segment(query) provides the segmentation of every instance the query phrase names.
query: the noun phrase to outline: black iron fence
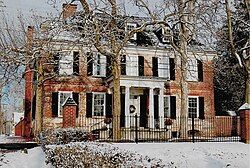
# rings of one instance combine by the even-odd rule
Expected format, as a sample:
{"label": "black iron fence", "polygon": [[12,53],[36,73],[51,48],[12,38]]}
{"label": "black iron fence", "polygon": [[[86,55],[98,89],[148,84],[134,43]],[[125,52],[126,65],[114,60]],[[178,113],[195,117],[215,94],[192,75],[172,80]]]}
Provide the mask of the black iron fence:
{"label": "black iron fence", "polygon": [[[98,117],[92,118],[87,118],[79,116],[77,122],[77,127],[81,127],[85,129],[90,132],[92,132],[95,138],[101,141],[115,141],[117,140],[125,142],[147,142],[151,141],[156,142],[236,142],[240,141],[240,117],[225,116],[207,117],[205,119],[193,118],[178,117],[174,119],[161,117],[148,117],[142,116],[133,115],[135,116],[123,117],[119,116],[120,121],[119,128],[115,129],[113,122],[115,119],[115,117],[111,118]],[[115,130],[120,130],[118,131],[114,131]]]}

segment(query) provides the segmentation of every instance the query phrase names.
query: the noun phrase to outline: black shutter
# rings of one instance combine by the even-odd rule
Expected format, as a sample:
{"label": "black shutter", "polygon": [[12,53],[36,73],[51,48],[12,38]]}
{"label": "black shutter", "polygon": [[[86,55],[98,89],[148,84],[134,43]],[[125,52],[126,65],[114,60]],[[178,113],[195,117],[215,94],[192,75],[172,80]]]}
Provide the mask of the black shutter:
{"label": "black shutter", "polygon": [[204,110],[204,97],[199,97],[199,119],[205,119]]}
{"label": "black shutter", "polygon": [[203,82],[203,65],[202,61],[198,60],[197,59],[198,73],[198,81]]}
{"label": "black shutter", "polygon": [[112,94],[110,94],[106,93],[106,117],[108,118],[112,117]]}
{"label": "black shutter", "polygon": [[32,119],[35,119],[36,109],[36,95],[34,95],[32,101]]}
{"label": "black shutter", "polygon": [[73,99],[77,105],[76,110],[76,118],[78,118],[79,114],[79,93],[74,93],[73,91]]}
{"label": "black shutter", "polygon": [[170,118],[172,119],[176,119],[176,97],[174,96],[170,96]]}
{"label": "black shutter", "polygon": [[147,127],[148,120],[147,113],[147,96],[145,93],[144,95],[140,95],[140,127]]}
{"label": "black shutter", "polygon": [[86,93],[86,117],[88,118],[92,117],[92,93]]}
{"label": "black shutter", "polygon": [[138,65],[139,71],[139,76],[144,76],[144,57],[142,56],[138,56],[138,61],[139,67]]}
{"label": "black shutter", "polygon": [[73,75],[79,75],[79,52],[74,51],[73,54]]}
{"label": "black shutter", "polygon": [[93,61],[92,54],[91,53],[87,53],[87,76],[91,76],[93,73]]}
{"label": "black shutter", "polygon": [[[120,121],[120,125],[121,127],[125,127],[125,94],[121,94],[120,96],[121,106],[121,112]],[[113,116],[116,117],[120,117],[118,116]],[[126,119],[128,119],[127,117]]]}
{"label": "black shutter", "polygon": [[108,77],[112,75],[112,69],[111,58],[107,56],[106,59],[107,57],[106,70],[106,77]]}
{"label": "black shutter", "polygon": [[52,95],[52,117],[58,117],[58,92],[53,92]]}
{"label": "black shutter", "polygon": [[59,61],[60,57],[59,53],[55,53],[57,54],[54,54],[54,72],[55,74],[59,74]]}
{"label": "black shutter", "polygon": [[174,58],[169,58],[170,66],[170,80],[175,80],[175,62]]}
{"label": "black shutter", "polygon": [[158,76],[158,58],[156,57],[152,57],[152,66],[153,76],[159,77]]}
{"label": "black shutter", "polygon": [[121,58],[121,75],[126,75],[126,55],[122,55]]}
{"label": "black shutter", "polygon": [[154,95],[154,119],[159,119],[159,95]]}

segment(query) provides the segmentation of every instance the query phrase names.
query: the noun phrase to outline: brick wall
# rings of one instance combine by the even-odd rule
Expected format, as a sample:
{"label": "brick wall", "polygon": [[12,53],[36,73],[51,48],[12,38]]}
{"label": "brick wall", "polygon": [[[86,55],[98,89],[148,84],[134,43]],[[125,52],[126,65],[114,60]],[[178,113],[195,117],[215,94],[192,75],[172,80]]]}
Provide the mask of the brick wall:
{"label": "brick wall", "polygon": [[250,144],[250,109],[246,110],[242,110],[240,111],[241,125],[241,138],[243,142]]}
{"label": "brick wall", "polygon": [[68,105],[66,104],[63,108],[63,128],[74,128],[76,125],[76,106],[74,105]]}

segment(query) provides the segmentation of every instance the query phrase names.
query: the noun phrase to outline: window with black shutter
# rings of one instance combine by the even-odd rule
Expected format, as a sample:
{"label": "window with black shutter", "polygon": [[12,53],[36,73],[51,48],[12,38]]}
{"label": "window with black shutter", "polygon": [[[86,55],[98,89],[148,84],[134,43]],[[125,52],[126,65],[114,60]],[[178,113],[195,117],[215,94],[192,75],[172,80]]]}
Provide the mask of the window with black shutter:
{"label": "window with black shutter", "polygon": [[52,117],[58,117],[58,92],[53,92],[52,95]]}
{"label": "window with black shutter", "polygon": [[175,80],[175,62],[174,58],[169,58],[170,66],[170,80]]}
{"label": "window with black shutter", "polygon": [[106,70],[106,77],[108,77],[112,75],[112,69],[111,58],[109,57],[107,57]]}
{"label": "window with black shutter", "polygon": [[159,119],[159,95],[154,95],[154,119]]}
{"label": "window with black shutter", "polygon": [[59,74],[59,63],[60,57],[59,53],[55,53],[57,54],[54,54],[54,73]]}
{"label": "window with black shutter", "polygon": [[32,119],[35,119],[36,109],[36,95],[34,95],[32,101]]}
{"label": "window with black shutter", "polygon": [[74,93],[73,91],[73,99],[77,105],[76,108],[76,116],[78,119],[79,113],[79,93]]}
{"label": "window with black shutter", "polygon": [[153,76],[159,77],[158,76],[158,58],[156,57],[152,57],[152,68]]}
{"label": "window with black shutter", "polygon": [[91,53],[87,53],[87,76],[91,76],[93,73],[93,61],[92,54]]}
{"label": "window with black shutter", "polygon": [[[120,97],[121,105],[120,103],[121,107],[120,105],[121,111],[120,122],[120,126],[123,127],[125,127],[125,94],[121,94]],[[120,117],[118,116],[113,116],[116,117]],[[127,117],[126,119],[128,119]]]}
{"label": "window with black shutter", "polygon": [[139,76],[144,76],[144,57],[142,56],[138,56],[138,61],[139,67],[138,65],[139,71]]}
{"label": "window with black shutter", "polygon": [[121,64],[120,62],[121,66],[121,75],[126,75],[126,55],[122,55],[121,58]]}
{"label": "window with black shutter", "polygon": [[201,60],[197,60],[198,72],[198,80],[199,82],[203,82],[203,64]]}
{"label": "window with black shutter", "polygon": [[112,94],[110,94],[106,93],[106,117],[108,118],[112,117]]}
{"label": "window with black shutter", "polygon": [[86,117],[88,118],[92,117],[92,93],[86,93]]}
{"label": "window with black shutter", "polygon": [[78,77],[79,73],[79,52],[74,51],[73,54],[73,75],[77,75]]}
{"label": "window with black shutter", "polygon": [[204,97],[199,97],[199,119],[205,119],[204,110]]}
{"label": "window with black shutter", "polygon": [[170,96],[170,118],[172,119],[176,119],[176,97],[174,96]]}

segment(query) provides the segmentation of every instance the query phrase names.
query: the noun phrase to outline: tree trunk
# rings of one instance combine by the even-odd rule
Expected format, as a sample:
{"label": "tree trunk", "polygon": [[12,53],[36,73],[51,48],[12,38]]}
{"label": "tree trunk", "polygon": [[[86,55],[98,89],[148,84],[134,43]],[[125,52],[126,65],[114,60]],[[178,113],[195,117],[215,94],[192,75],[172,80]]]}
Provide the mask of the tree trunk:
{"label": "tree trunk", "polygon": [[185,4],[184,0],[179,0],[179,4],[178,4],[180,16],[180,49],[179,49],[181,65],[181,78],[180,82],[181,90],[181,96],[180,94],[181,100],[180,120],[180,128],[179,132],[180,134],[180,138],[185,139],[187,138],[187,127],[188,129],[187,116],[187,106],[188,88],[186,80],[187,74],[187,42],[188,34],[186,22],[187,22],[187,16],[184,15],[184,12]]}
{"label": "tree trunk", "polygon": [[35,135],[38,135],[42,130],[42,105],[43,99],[42,101],[43,91],[43,70],[41,62],[41,60],[40,60],[37,62],[38,66],[37,64],[38,70],[37,68],[38,74],[37,72],[38,79],[36,87],[36,105],[35,122]]}
{"label": "tree trunk", "polygon": [[246,98],[245,102],[249,104],[250,104],[250,59],[249,57],[246,61],[246,62],[245,66],[247,70],[246,69],[247,74],[246,87],[245,100]]}
{"label": "tree trunk", "polygon": [[115,56],[117,57],[113,59],[112,67],[113,79],[113,127],[113,137],[116,141],[117,140],[121,139],[120,120],[121,113],[120,104],[121,104],[120,99],[120,71],[119,60],[119,56]]}

